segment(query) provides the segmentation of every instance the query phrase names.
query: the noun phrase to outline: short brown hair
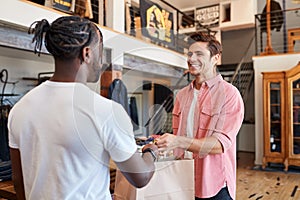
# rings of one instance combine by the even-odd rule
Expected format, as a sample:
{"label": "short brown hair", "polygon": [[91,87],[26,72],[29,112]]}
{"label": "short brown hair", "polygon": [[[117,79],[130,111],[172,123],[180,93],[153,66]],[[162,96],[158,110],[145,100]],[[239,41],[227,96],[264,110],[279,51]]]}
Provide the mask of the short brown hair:
{"label": "short brown hair", "polygon": [[211,56],[211,57],[217,54],[221,54],[222,52],[222,46],[220,42],[215,38],[215,36],[208,33],[202,32],[196,32],[192,34],[191,34],[188,39],[188,44],[191,45],[196,42],[204,42],[208,43],[207,47],[210,52]]}

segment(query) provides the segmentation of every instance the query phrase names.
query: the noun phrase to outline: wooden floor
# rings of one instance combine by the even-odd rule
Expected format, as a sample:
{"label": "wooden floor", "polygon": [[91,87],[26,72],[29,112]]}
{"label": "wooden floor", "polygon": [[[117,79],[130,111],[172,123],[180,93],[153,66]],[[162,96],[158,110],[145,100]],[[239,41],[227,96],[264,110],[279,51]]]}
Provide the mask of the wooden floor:
{"label": "wooden floor", "polygon": [[[16,200],[15,192],[14,189],[12,181],[3,181],[5,182],[0,182],[0,200],[4,200],[7,199],[12,200]],[[2,197],[6,197],[7,198],[2,198]]]}
{"label": "wooden floor", "polygon": [[238,155],[237,184],[237,200],[274,200],[300,200],[300,174],[296,173],[274,172],[255,170],[253,170],[254,157],[254,153],[239,152]]}
{"label": "wooden floor", "polygon": [[[300,174],[293,173],[275,172],[269,172],[257,170],[253,170],[254,164],[254,153],[240,152],[238,154],[237,185],[237,200],[296,200],[300,200]],[[6,187],[8,186],[2,183],[2,187]],[[1,197],[0,200],[4,200]],[[0,186],[1,189],[1,183]]]}

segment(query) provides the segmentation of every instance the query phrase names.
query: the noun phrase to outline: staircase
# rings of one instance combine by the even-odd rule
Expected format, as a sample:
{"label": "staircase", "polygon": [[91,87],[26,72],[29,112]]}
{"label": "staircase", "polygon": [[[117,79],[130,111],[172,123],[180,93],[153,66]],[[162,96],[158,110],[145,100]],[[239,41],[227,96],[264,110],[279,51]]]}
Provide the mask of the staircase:
{"label": "staircase", "polygon": [[245,103],[247,100],[248,94],[251,86],[253,82],[254,72],[253,67],[253,63],[251,62],[249,63],[240,63],[237,68],[235,72],[232,77],[231,81],[230,82],[239,89],[239,90],[244,101]]}
{"label": "staircase", "polygon": [[251,62],[246,62],[248,63],[232,64],[222,65],[218,66],[218,69],[224,79],[234,85],[239,90],[244,101],[245,102],[247,101],[247,97],[251,86],[253,82],[254,72],[253,67],[253,63]]}
{"label": "staircase", "polygon": [[[237,66],[235,65],[230,65],[230,70],[224,68],[223,73],[220,69],[220,71],[224,78],[226,80],[232,84],[237,87],[240,92],[243,99],[244,103],[246,103],[251,86],[254,81],[254,75],[253,62],[245,62],[245,60],[249,57],[250,47],[254,40],[255,36],[254,34],[251,40],[250,40],[247,48],[240,62]],[[218,68],[221,69],[223,69],[222,68]]]}

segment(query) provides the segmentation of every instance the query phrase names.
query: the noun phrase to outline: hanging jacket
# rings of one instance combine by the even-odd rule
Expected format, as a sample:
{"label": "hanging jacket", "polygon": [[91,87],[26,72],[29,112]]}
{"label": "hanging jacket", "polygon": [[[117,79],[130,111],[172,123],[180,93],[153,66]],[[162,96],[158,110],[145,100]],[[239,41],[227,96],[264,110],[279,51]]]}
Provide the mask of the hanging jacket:
{"label": "hanging jacket", "polygon": [[129,115],[128,97],[127,93],[127,89],[125,85],[122,81],[123,80],[118,79],[114,79],[112,83],[110,84],[108,94],[108,98],[116,102],[121,104],[124,108]]}
{"label": "hanging jacket", "polygon": [[132,121],[133,127],[134,130],[138,130],[139,128],[138,114],[138,110],[136,102],[136,98],[134,97],[130,97],[130,102],[129,106],[130,110],[130,116]]}

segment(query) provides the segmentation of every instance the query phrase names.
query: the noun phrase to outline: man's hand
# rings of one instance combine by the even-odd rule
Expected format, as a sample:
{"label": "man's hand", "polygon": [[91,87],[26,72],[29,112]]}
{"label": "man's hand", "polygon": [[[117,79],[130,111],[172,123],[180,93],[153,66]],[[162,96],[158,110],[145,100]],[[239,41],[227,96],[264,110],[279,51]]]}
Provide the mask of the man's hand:
{"label": "man's hand", "polygon": [[177,136],[172,134],[166,133],[160,137],[156,139],[156,144],[158,147],[160,152],[161,151],[167,151],[175,149],[173,148],[181,147],[180,144],[180,137]]}

